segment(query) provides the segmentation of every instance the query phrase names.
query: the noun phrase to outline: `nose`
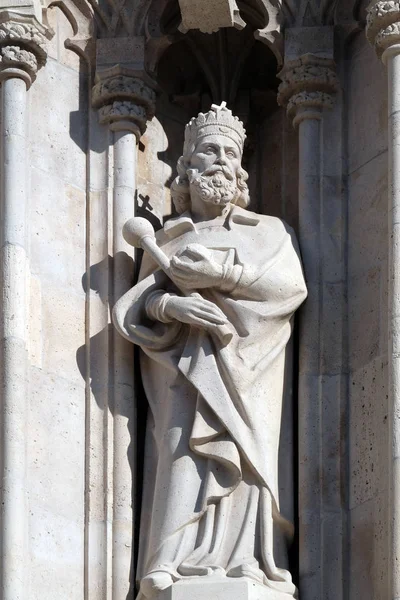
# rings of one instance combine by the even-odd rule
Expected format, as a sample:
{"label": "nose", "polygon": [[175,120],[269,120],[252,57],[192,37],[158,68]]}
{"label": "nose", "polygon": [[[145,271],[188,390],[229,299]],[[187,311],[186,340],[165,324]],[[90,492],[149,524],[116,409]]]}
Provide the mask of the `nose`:
{"label": "nose", "polygon": [[217,160],[216,158],[215,164],[220,165],[227,165],[228,163],[225,152],[224,148],[220,148],[217,155]]}

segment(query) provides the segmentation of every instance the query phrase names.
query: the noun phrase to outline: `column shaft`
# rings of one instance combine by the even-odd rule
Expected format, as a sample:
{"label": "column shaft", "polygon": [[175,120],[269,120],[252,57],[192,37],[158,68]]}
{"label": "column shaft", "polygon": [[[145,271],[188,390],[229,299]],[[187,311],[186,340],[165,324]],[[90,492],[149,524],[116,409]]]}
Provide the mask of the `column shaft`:
{"label": "column shaft", "polygon": [[111,285],[109,270],[109,236],[108,191],[109,180],[108,163],[108,131],[98,124],[97,113],[89,110],[88,137],[87,217],[86,228],[87,239],[86,274],[87,295],[86,310],[86,421],[85,472],[85,600],[109,600],[111,596],[111,581],[112,497],[112,434],[113,420],[109,410],[111,391],[110,381],[112,377],[110,361],[111,352],[109,318],[111,300],[108,295]]}
{"label": "column shaft", "polygon": [[[133,345],[123,338],[114,330],[114,418],[113,437],[114,441],[113,506],[113,600],[126,600],[128,592],[134,585],[134,581],[129,581],[129,575],[132,571],[133,551],[133,530],[134,508],[132,504],[132,496],[135,492],[134,488],[136,429],[136,410],[134,394]],[[114,132],[114,184],[113,207],[113,291],[114,303],[132,286],[134,273],[131,255],[131,247],[123,240],[122,229],[126,221],[134,215],[136,180],[136,159],[137,147],[135,134],[126,130]]]}
{"label": "column shaft", "polygon": [[1,331],[1,358],[0,362],[2,405],[1,443],[2,487],[1,510],[2,525],[1,544],[1,600],[21,600],[26,597],[26,584],[24,570],[26,561],[27,517],[26,477],[26,413],[27,405],[26,350],[26,314],[27,296],[26,277],[27,265],[25,231],[26,215],[26,82],[19,78],[11,78],[3,80],[1,94],[2,121],[1,142],[2,174],[1,179],[1,246],[0,269],[2,304],[0,313]]}
{"label": "column shaft", "polygon": [[322,562],[321,497],[321,405],[321,370],[320,366],[321,346],[320,334],[321,318],[321,290],[322,284],[320,235],[321,171],[321,121],[317,118],[306,118],[299,123],[299,238],[308,290],[308,299],[300,311],[299,402],[298,406],[299,428],[299,528],[300,550],[299,559],[300,591],[307,600],[318,600],[323,594],[320,588],[322,580],[320,571]]}
{"label": "column shaft", "polygon": [[[124,240],[122,233],[125,222],[134,216],[135,204],[137,157],[137,142],[146,129],[147,120],[153,118],[155,107],[155,92],[137,76],[137,71],[120,65],[99,69],[93,90],[92,105],[99,110],[100,124],[107,124],[113,133],[113,156],[114,174],[112,227],[113,243],[113,303],[120,299],[133,285],[134,275],[134,263],[132,249]],[[133,569],[134,559],[133,555],[135,510],[134,499],[136,492],[136,406],[134,364],[134,351],[132,345],[113,329],[112,333],[113,371],[114,382],[110,406],[113,416],[113,507],[112,530],[112,600],[123,600],[133,598],[135,581]],[[138,47],[144,48],[143,40],[138,40]]]}
{"label": "column shaft", "polygon": [[367,38],[387,67],[388,73],[388,245],[389,267],[388,304],[388,366],[389,376],[388,405],[390,430],[388,456],[390,477],[389,512],[391,537],[389,551],[389,565],[391,580],[391,588],[390,599],[400,600],[400,7],[398,2],[389,2],[382,0],[371,1],[367,9],[367,23],[366,32]]}
{"label": "column shaft", "polygon": [[388,170],[389,268],[389,391],[391,429],[391,499],[391,558],[392,586],[392,598],[396,600],[400,599],[400,46],[396,46],[387,51],[388,83],[388,123],[389,127],[388,154]]}
{"label": "column shaft", "polygon": [[[298,405],[299,457],[299,552],[300,596],[303,600],[316,600],[341,597],[341,591],[338,585],[342,550],[340,537],[341,525],[341,499],[332,492],[338,487],[340,426],[333,431],[326,418],[335,419],[340,411],[336,385],[327,381],[326,374],[336,370],[332,363],[332,352],[326,362],[324,331],[330,330],[332,315],[323,314],[324,297],[329,261],[325,262],[326,237],[333,233],[323,218],[323,204],[325,193],[323,186],[323,172],[322,111],[333,107],[334,97],[339,87],[333,59],[333,29],[318,28],[314,43],[325,51],[314,54],[306,51],[309,43],[309,31],[300,29],[286,35],[289,53],[285,58],[285,65],[279,76],[282,81],[279,88],[278,102],[285,106],[299,132],[299,188],[298,193],[299,239],[308,292],[308,297],[299,314],[299,376]],[[335,563],[335,575],[331,578],[324,568],[329,560]],[[332,339],[330,343],[338,348],[338,339]],[[330,468],[326,469],[326,456],[330,461]],[[334,361],[341,361],[336,352]]]}

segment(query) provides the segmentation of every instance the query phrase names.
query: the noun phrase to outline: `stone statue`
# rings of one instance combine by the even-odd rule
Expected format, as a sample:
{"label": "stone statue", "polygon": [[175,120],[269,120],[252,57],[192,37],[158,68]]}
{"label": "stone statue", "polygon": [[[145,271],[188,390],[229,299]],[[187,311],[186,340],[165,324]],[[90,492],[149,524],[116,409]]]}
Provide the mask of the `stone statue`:
{"label": "stone statue", "polygon": [[[279,219],[246,211],[249,199],[246,173],[240,165],[246,130],[224,103],[191,120],[186,127],[183,155],[178,162],[178,176],[171,189],[178,216],[170,219],[152,240],[151,227],[135,230],[135,219],[125,227],[126,240],[146,247],[138,283],[115,304],[114,323],[122,335],[141,347],[141,373],[150,408],[148,418],[138,572],[140,587],[138,599],[185,598],[226,598],[203,586],[208,582],[230,591],[228,598],[282,599],[297,596],[287,565],[287,543],[293,527],[280,513],[277,474],[284,377],[285,349],[291,334],[293,314],[307,296],[296,240],[292,230]],[[232,584],[249,581],[258,592],[234,593]],[[179,595],[180,584],[200,587]]]}

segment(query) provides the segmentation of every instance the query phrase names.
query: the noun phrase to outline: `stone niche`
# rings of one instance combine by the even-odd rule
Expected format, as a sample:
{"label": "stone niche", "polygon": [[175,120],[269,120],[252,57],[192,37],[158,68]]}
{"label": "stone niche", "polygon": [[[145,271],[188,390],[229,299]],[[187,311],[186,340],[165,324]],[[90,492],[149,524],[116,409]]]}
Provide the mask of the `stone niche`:
{"label": "stone niche", "polygon": [[[291,227],[298,228],[298,146],[297,135],[284,110],[277,102],[279,64],[275,53],[254,35],[263,24],[261,17],[254,11],[249,14],[245,28],[224,28],[210,35],[194,29],[184,34],[179,31],[179,14],[168,6],[161,18],[161,27],[172,41],[161,55],[154,74],[159,90],[154,119],[148,123],[139,145],[137,192],[137,216],[146,217],[157,231],[171,216],[175,216],[169,189],[176,176],[177,161],[181,155],[185,124],[201,111],[208,112],[212,103],[220,104],[224,99],[235,115],[243,121],[247,134],[243,156],[243,166],[249,172],[250,210],[284,219]],[[297,489],[295,478],[295,452],[296,424],[294,418],[297,401],[296,382],[297,358],[293,359],[293,339],[286,352],[286,371],[280,446],[279,485],[281,512],[291,523],[296,522],[295,508]],[[223,582],[208,583],[210,590],[201,583],[194,587],[184,582],[162,593],[160,599],[203,598],[205,593],[210,597],[227,598],[233,595],[247,600],[275,599],[274,592],[256,584],[225,581],[224,596],[220,596]],[[139,472],[137,486],[139,512],[141,493],[142,462],[145,455],[143,430],[147,412],[147,404],[142,394],[138,401],[138,422],[140,431],[138,453]],[[298,584],[298,541],[296,537],[290,552],[290,569]]]}

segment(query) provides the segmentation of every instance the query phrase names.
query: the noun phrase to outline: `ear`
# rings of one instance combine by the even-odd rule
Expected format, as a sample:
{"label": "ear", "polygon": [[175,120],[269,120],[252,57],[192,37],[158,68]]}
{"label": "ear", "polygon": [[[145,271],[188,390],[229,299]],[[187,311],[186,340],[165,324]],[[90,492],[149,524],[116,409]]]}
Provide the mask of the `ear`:
{"label": "ear", "polygon": [[190,165],[186,163],[183,156],[181,156],[178,161],[177,164],[177,171],[179,176],[183,179],[187,178],[187,171]]}
{"label": "ear", "polygon": [[246,185],[246,189],[241,190],[241,191],[236,202],[236,205],[242,208],[247,208],[249,204],[250,200],[249,195],[249,191]]}

